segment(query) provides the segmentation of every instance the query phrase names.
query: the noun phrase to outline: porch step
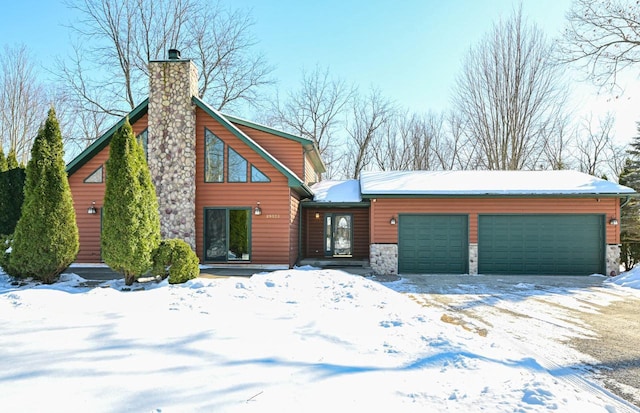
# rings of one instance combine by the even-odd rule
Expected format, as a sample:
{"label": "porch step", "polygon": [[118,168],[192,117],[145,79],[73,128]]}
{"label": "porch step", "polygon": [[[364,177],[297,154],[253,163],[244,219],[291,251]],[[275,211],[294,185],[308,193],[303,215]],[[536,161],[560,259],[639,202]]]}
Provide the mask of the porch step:
{"label": "porch step", "polygon": [[337,258],[333,259],[329,258],[325,259],[310,258],[306,258],[299,261],[298,265],[303,266],[307,265],[315,267],[325,268],[348,267],[354,267],[369,268],[369,260],[365,259],[348,259],[350,258],[341,259]]}

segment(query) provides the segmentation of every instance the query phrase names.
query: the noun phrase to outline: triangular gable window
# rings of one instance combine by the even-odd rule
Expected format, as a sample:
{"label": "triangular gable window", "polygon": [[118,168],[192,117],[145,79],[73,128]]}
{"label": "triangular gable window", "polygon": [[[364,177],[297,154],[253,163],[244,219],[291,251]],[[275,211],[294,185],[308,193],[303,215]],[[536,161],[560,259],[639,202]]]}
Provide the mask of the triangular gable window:
{"label": "triangular gable window", "polygon": [[259,183],[262,182],[271,182],[269,178],[255,166],[251,165],[251,182]]}
{"label": "triangular gable window", "polygon": [[99,167],[84,179],[83,183],[103,183],[103,167],[102,165]]}
{"label": "triangular gable window", "polygon": [[228,182],[247,182],[247,162],[245,158],[240,155],[240,154],[230,147],[228,147]]}

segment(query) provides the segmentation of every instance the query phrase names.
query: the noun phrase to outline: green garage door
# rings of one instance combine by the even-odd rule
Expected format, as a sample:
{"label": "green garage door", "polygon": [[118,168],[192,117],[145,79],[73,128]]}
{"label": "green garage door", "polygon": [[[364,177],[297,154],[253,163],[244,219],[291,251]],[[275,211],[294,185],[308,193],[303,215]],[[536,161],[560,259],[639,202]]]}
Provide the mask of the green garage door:
{"label": "green garage door", "polygon": [[478,273],[486,274],[588,275],[594,273],[604,273],[604,242],[605,238],[604,215],[568,215],[528,214],[526,215],[480,215],[478,225]]}
{"label": "green garage door", "polygon": [[399,220],[398,249],[399,273],[430,274],[463,274],[468,272],[468,215],[400,215]]}

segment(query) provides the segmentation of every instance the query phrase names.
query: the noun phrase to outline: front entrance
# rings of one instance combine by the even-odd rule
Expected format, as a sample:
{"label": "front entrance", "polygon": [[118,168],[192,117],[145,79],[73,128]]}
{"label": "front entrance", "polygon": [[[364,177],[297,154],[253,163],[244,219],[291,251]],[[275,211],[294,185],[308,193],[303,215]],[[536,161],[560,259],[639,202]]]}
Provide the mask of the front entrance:
{"label": "front entrance", "polygon": [[325,256],[342,257],[352,257],[352,242],[353,238],[352,219],[352,214],[325,214],[325,237]]}
{"label": "front entrance", "polygon": [[206,208],[204,224],[205,225],[204,238],[204,260],[209,262],[246,261],[250,260],[250,224],[251,208]]}

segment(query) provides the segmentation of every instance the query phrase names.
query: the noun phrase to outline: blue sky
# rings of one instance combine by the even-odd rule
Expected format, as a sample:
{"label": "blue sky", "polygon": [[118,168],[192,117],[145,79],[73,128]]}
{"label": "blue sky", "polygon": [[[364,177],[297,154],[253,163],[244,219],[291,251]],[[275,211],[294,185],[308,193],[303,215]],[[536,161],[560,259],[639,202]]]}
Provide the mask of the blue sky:
{"label": "blue sky", "polygon": [[[400,106],[417,112],[445,110],[448,106],[454,81],[461,69],[464,56],[471,46],[475,45],[499,17],[506,17],[520,4],[520,0],[398,0],[394,1],[372,0],[338,0],[316,1],[284,0],[223,0],[221,4],[250,10],[255,21],[253,32],[259,43],[257,47],[276,68],[274,74],[280,90],[285,93],[299,84],[302,69],[312,69],[317,64],[328,67],[332,75],[357,84],[362,90],[372,86],[380,88],[384,95],[395,101]],[[63,26],[74,17],[61,0],[22,0],[5,9],[0,30],[0,42],[4,44],[25,43],[39,62],[46,66],[55,56],[63,56],[69,49],[69,31]],[[629,94],[624,102],[608,102],[607,97],[594,98],[595,89],[586,84],[577,84],[586,107],[579,110],[615,111],[621,135],[631,136],[640,117],[634,108],[640,95]],[[558,36],[564,23],[564,15],[570,5],[571,0],[523,0],[524,14],[551,38]]]}

